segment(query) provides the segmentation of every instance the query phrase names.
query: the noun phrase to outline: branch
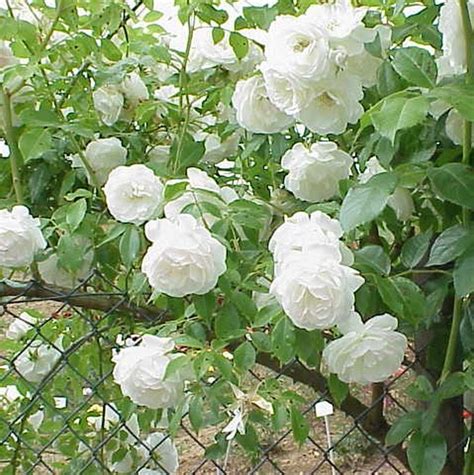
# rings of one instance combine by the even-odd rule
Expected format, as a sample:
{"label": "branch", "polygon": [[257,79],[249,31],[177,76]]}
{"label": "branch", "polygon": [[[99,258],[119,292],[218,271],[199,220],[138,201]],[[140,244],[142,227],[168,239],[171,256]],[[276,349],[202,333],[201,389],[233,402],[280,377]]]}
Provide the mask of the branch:
{"label": "branch", "polygon": [[[64,302],[71,305],[91,310],[97,310],[105,312],[116,311],[129,314],[141,320],[157,323],[166,319],[168,315],[166,311],[150,306],[139,306],[129,302],[126,295],[120,293],[120,292],[105,294],[90,293],[74,289],[66,289],[44,285],[34,281],[26,282],[16,282],[8,280],[4,280],[0,282],[0,297],[13,297],[9,302],[8,300],[2,304],[12,303],[20,301],[48,300],[59,302]],[[22,296],[25,300],[19,300]]]}
{"label": "branch", "polygon": [[[64,302],[82,308],[107,312],[116,311],[127,313],[141,320],[156,323],[165,322],[171,318],[170,312],[151,306],[138,306],[129,302],[127,296],[118,292],[114,294],[105,294],[89,293],[73,289],[63,289],[45,285],[32,281],[26,283],[3,280],[0,284],[0,297],[14,297],[3,304],[26,301],[45,300]],[[324,394],[329,392],[326,379],[319,371],[308,368],[299,363],[282,367],[279,361],[267,353],[259,353],[257,357],[257,363],[292,379],[296,382],[307,385],[319,393]],[[339,408],[346,414],[351,417],[371,436],[383,443],[390,426],[384,417],[378,417],[374,419],[370,414],[378,408],[368,407],[349,393]],[[397,446],[389,451],[394,456],[404,465],[408,467],[406,454],[401,446]]]}

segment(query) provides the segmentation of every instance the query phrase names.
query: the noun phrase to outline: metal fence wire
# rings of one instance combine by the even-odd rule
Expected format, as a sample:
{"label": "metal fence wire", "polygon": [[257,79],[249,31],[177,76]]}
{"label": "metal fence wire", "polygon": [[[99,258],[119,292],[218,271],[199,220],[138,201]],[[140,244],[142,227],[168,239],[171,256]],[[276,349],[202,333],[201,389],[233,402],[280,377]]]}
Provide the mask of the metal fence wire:
{"label": "metal fence wire", "polygon": [[[33,282],[23,283],[4,281],[0,284],[1,341],[0,366],[0,470],[6,474],[93,474],[112,473],[167,474],[169,468],[164,461],[162,448],[171,443],[166,417],[160,412],[136,406],[122,394],[113,380],[112,352],[128,337],[134,334],[136,316],[143,325],[156,328],[163,316],[159,312],[138,308],[129,302],[126,293],[96,272],[74,289],[66,292]],[[332,416],[317,417],[314,409],[318,402],[332,400],[324,379],[320,379],[296,360],[281,366],[265,356],[250,374],[255,383],[275,381],[284,389],[298,394],[304,402],[304,417],[309,422],[310,432],[303,444],[295,444],[290,422],[278,429],[259,434],[259,444],[251,458],[234,442],[224,456],[214,454],[216,435],[222,434],[223,424],[206,427],[195,433],[185,410],[172,439],[178,453],[180,474],[349,474],[407,474],[406,454],[401,446],[385,447],[384,440],[389,424],[415,406],[405,391],[420,369],[420,352],[415,351],[412,344],[400,371],[385,383],[354,389]],[[6,328],[15,320],[32,325],[26,336],[20,343],[5,337]],[[463,450],[465,435],[461,433],[458,443],[450,445],[450,452]],[[42,376],[33,382],[28,376],[33,370]],[[49,351],[47,363],[39,355]],[[219,384],[210,379],[206,384]]]}

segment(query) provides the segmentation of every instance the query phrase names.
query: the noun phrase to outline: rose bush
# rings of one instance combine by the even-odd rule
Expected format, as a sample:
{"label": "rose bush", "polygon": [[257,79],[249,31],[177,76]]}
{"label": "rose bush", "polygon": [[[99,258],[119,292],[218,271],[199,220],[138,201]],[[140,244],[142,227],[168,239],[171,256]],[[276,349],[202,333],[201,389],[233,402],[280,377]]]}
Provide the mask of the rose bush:
{"label": "rose bush", "polygon": [[[215,437],[205,456],[224,459],[236,442],[252,457],[257,456],[264,430],[290,428],[299,444],[309,436],[309,425],[302,414],[300,396],[292,397],[275,380],[254,386],[248,375],[257,363],[284,365],[296,358],[342,409],[355,384],[371,386],[374,396],[405,367],[408,350],[424,341],[424,367],[407,391],[418,406],[390,427],[384,419],[370,435],[395,448],[399,460],[417,475],[447,473],[471,475],[474,464],[472,435],[460,419],[458,433],[465,433],[465,461],[453,460],[456,446],[441,419],[474,389],[474,337],[474,244],[471,215],[474,208],[472,157],[474,106],[474,3],[470,0],[446,0],[445,4],[337,0],[325,3],[294,1],[193,1],[86,2],[58,1],[13,2],[0,11],[0,129],[3,140],[0,176],[0,300],[32,278],[48,288],[55,300],[82,286],[87,296],[99,291],[109,297],[124,288],[127,304],[119,302],[96,349],[83,344],[85,329],[77,315],[47,318],[32,307],[8,325],[6,352],[12,356],[0,385],[6,395],[5,412],[25,402],[38,387],[48,392],[49,404],[64,406],[63,395],[68,390],[85,412],[72,419],[86,442],[58,444],[56,449],[75,463],[86,463],[87,445],[109,432],[114,443],[102,450],[104,465],[118,473],[176,473],[179,455],[171,439],[187,411],[194,431],[214,425]],[[99,389],[110,404],[98,408],[89,398],[92,386],[66,388],[74,370],[61,355],[83,347],[91,374],[112,372],[114,382]],[[0,447],[0,458],[29,471],[32,456],[11,440]],[[20,429],[31,435],[53,423],[46,404],[33,414],[26,412]],[[94,309],[109,309],[108,301],[82,303],[97,334]],[[94,268],[105,278],[99,285],[93,277]],[[146,313],[148,321],[138,318],[136,308]]]}

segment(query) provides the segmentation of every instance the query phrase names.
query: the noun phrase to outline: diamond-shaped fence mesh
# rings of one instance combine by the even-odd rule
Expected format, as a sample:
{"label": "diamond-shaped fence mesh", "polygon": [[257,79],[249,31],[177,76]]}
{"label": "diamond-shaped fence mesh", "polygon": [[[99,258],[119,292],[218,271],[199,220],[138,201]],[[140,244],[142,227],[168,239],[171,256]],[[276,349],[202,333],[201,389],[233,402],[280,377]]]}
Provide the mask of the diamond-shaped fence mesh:
{"label": "diamond-shaped fence mesh", "polygon": [[[249,457],[236,442],[228,444],[225,454],[215,453],[216,435],[221,434],[224,424],[210,425],[195,433],[185,407],[171,438],[167,414],[135,405],[122,394],[112,375],[113,368],[112,353],[134,332],[136,316],[150,326],[158,325],[164,315],[136,307],[128,301],[126,294],[96,273],[73,290],[61,292],[35,283],[0,287],[1,336],[0,367],[0,472],[11,474],[68,474],[137,473],[144,475],[173,473],[186,474],[348,474],[407,474],[406,454],[401,446],[386,447],[383,442],[389,424],[416,406],[405,391],[420,372],[418,354],[411,344],[401,369],[387,382],[366,387],[354,387],[334,415],[316,418],[315,407],[318,402],[332,400],[326,384],[296,360],[281,366],[265,355],[250,374],[256,385],[273,381],[284,390],[298,395],[304,403],[303,416],[309,427],[309,434],[301,444],[295,442],[293,434],[295,421],[289,420],[278,428],[270,427],[258,434],[259,445]],[[6,332],[14,320],[28,331],[20,342]],[[450,444],[451,451],[463,450],[467,437],[462,432],[456,445]],[[100,287],[114,290],[100,293]],[[219,384],[218,380],[208,384]]]}

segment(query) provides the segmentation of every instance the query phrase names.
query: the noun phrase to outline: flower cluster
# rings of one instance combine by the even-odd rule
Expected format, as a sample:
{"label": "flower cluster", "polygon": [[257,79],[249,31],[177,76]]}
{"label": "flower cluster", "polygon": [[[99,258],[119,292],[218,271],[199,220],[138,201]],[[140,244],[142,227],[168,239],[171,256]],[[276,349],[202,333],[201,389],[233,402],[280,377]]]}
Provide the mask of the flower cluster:
{"label": "flower cluster", "polygon": [[205,294],[216,286],[219,276],[226,271],[226,249],[219,241],[214,238],[206,228],[199,224],[193,216],[185,214],[180,214],[174,219],[160,219],[148,222],[145,227],[145,234],[152,243],[145,256],[142,263],[142,270],[147,277],[150,284],[156,291],[161,292],[173,297],[182,297],[189,294]]}
{"label": "flower cluster", "polygon": [[296,326],[309,330],[330,328],[348,317],[354,305],[354,293],[365,281],[356,271],[342,264],[341,244],[339,239],[342,235],[342,229],[337,221],[318,211],[309,215],[305,213],[298,213],[286,221],[275,233],[270,242],[270,248],[276,257],[275,274],[270,290],[280,303],[287,314]]}
{"label": "flower cluster", "polygon": [[40,230],[40,220],[32,217],[26,207],[22,206],[14,206],[11,211],[5,210],[0,210],[0,266],[11,268],[26,266],[32,263],[36,254],[41,250],[45,249],[47,244]]}
{"label": "flower cluster", "polygon": [[[446,0],[440,10],[439,25],[439,30],[442,34],[443,38],[442,48],[443,52],[443,56],[439,59],[440,72],[444,75],[456,75],[466,72],[467,66],[466,44],[464,34],[464,30],[461,6],[459,0]],[[467,0],[467,6],[471,20],[472,26],[474,29],[474,0]]]}
{"label": "flower cluster", "polygon": [[168,365],[173,360],[183,356],[179,353],[173,353],[174,343],[172,339],[159,337],[151,335],[144,335],[140,344],[136,346],[125,347],[113,356],[114,367],[113,376],[116,383],[120,385],[123,394],[129,397],[134,403],[154,409],[175,407],[183,396],[185,375],[179,371],[170,376],[165,378]]}
{"label": "flower cluster", "polygon": [[287,219],[275,232],[270,240],[269,247],[274,256],[275,264],[275,276],[269,291],[278,301],[295,326],[308,330],[322,330],[329,329],[337,325],[344,336],[329,345],[323,355],[330,371],[336,373],[342,381],[365,383],[383,380],[400,366],[406,346],[406,339],[400,334],[393,332],[397,323],[396,318],[387,315],[371,319],[364,325],[353,310],[355,301],[354,293],[365,281],[355,270],[348,266],[351,264],[350,252],[340,240],[343,234],[339,222],[316,210],[310,215],[300,212]]}
{"label": "flower cluster", "polygon": [[26,380],[33,383],[39,383],[46,377],[55,366],[61,356],[61,351],[62,346],[61,341],[57,341],[54,345],[45,344],[42,340],[38,339],[29,344],[14,362],[14,366],[17,372]]}
{"label": "flower cluster", "polygon": [[120,84],[116,85],[111,85],[107,84],[94,91],[93,96],[93,101],[94,107],[98,114],[102,122],[106,125],[111,126],[115,124],[123,112],[124,105],[126,100],[131,107],[135,107],[139,102],[147,100],[149,97],[148,89],[138,73],[132,72],[126,76]]}
{"label": "flower cluster", "polygon": [[104,191],[109,211],[116,220],[126,223],[133,223],[139,225],[155,217],[163,201],[163,185],[150,168],[140,164],[136,164],[129,166],[120,166],[116,168],[109,174],[107,182],[104,187]]}
{"label": "flower cluster", "polygon": [[339,150],[336,144],[332,142],[319,142],[313,143],[309,149],[302,143],[295,144],[293,148],[286,152],[282,159],[282,168],[289,171],[284,181],[285,187],[299,199],[311,202],[320,202],[331,198],[339,193],[339,181],[350,176],[353,160],[346,152]]}
{"label": "flower cluster", "polygon": [[[121,419],[121,412],[114,403],[108,403],[104,405],[92,405],[88,411],[91,415],[86,416],[87,423],[91,430],[87,435],[93,438],[103,428],[108,431],[117,432],[121,441],[122,450],[107,453],[107,463],[109,468],[113,473],[126,474],[135,473],[153,475],[175,474],[179,466],[178,452],[172,438],[159,431],[155,431],[155,424],[151,427],[152,431],[144,434],[141,427],[136,413],[123,423]],[[87,445],[81,442],[78,449],[79,454],[88,451]],[[157,424],[156,430],[161,428],[161,424]],[[121,452],[122,458],[116,455]]]}
{"label": "flower cluster", "polygon": [[402,334],[395,331],[398,323],[396,318],[387,314],[375,316],[370,319],[364,324],[357,313],[353,312],[348,320],[339,325],[339,329],[344,336],[330,343],[322,354],[330,372],[337,374],[340,380],[348,383],[353,382],[361,384],[367,384],[373,382],[382,382],[399,368],[402,362],[407,345],[407,338]]}
{"label": "flower cluster", "polygon": [[260,68],[263,80],[259,77],[248,79],[237,84],[233,100],[239,124],[250,131],[262,133],[272,133],[280,131],[292,123],[291,118],[302,123],[310,130],[321,135],[344,133],[348,125],[357,122],[364,110],[360,102],[363,97],[363,86],[372,86],[380,60],[368,54],[364,46],[375,39],[377,30],[366,28],[362,21],[366,13],[366,8],[354,8],[348,0],[339,0],[333,4],[312,5],[302,16],[281,15],[277,17],[270,26],[265,46],[265,59]]}
{"label": "flower cluster", "polygon": [[[112,137],[110,138],[96,139],[88,144],[85,150],[83,158],[79,155],[75,155],[71,157],[72,165],[75,168],[83,168],[89,182],[94,185],[98,184],[102,185],[106,183],[108,177],[110,172],[117,167],[126,164],[127,150],[118,138]],[[85,165],[87,162],[87,168]]]}

